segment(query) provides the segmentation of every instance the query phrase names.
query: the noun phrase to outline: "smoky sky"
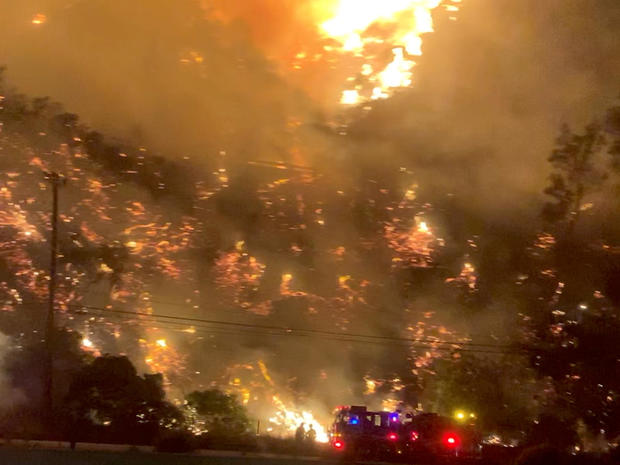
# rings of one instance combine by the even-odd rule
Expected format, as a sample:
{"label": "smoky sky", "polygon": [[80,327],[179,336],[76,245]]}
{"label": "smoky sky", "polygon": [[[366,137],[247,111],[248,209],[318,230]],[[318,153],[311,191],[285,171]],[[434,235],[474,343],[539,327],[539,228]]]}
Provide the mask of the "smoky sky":
{"label": "smoky sky", "polygon": [[[288,86],[275,72],[275,67],[252,45],[241,31],[204,20],[204,12],[195,1],[92,1],[70,2],[57,0],[49,2],[3,2],[1,61],[8,66],[9,79],[25,93],[39,95],[48,95],[64,104],[68,110],[78,113],[84,121],[110,136],[145,144],[174,156],[210,157],[224,150],[248,159],[261,154],[266,159],[285,159],[289,136],[287,118],[306,113],[307,104],[303,96]],[[37,11],[46,11],[47,21],[38,28],[29,22]]]}
{"label": "smoky sky", "polygon": [[421,183],[447,194],[456,194],[474,210],[487,211],[531,208],[531,203],[538,198],[549,172],[547,160],[562,123],[579,130],[593,119],[601,119],[620,93],[620,43],[618,29],[620,25],[620,3],[612,1],[562,0],[555,1],[501,0],[497,1],[471,0],[464,3],[457,22],[440,20],[436,26],[437,32],[424,37],[424,54],[415,70],[414,88],[376,106],[376,110],[354,124],[365,158],[390,154],[401,163],[417,167]]}
{"label": "smoky sky", "polygon": [[[307,4],[269,1],[215,3],[226,20],[206,19],[210,4],[189,1],[135,1],[3,0],[0,34],[0,61],[7,66],[9,81],[28,94],[50,96],[78,114],[87,123],[113,137],[135,141],[166,153],[170,157],[189,156],[208,159],[223,150],[243,159],[291,159],[291,148],[296,142],[304,146],[303,163],[320,166],[332,160],[368,163],[369,168],[403,165],[414,169],[427,188],[460,195],[484,208],[506,208],[519,198],[526,204],[540,192],[548,174],[546,159],[561,123],[567,122],[579,127],[600,114],[619,95],[620,49],[620,5],[613,0],[466,0],[455,22],[438,12],[435,16],[435,32],[424,36],[423,55],[414,69],[414,87],[376,105],[372,111],[353,112],[345,118],[351,127],[350,137],[333,142],[334,135],[321,131],[335,105],[316,89],[336,89],[343,76],[315,67],[308,75],[294,76],[284,71],[282,61],[297,49],[317,44],[315,18]],[[302,122],[301,140],[296,140],[289,127],[291,118]],[[38,27],[29,22],[37,12],[45,12],[48,21]]]}

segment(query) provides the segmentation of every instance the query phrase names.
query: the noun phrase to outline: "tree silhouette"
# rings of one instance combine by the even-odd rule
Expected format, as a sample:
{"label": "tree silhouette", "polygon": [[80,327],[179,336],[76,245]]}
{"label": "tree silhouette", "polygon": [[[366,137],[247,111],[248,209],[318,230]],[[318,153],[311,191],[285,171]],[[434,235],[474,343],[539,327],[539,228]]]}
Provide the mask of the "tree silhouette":
{"label": "tree silhouette", "polygon": [[125,356],[104,356],[96,359],[76,374],[67,397],[67,413],[76,426],[90,427],[91,431],[97,431],[98,435],[115,442],[120,441],[134,443],[151,443],[162,429],[171,429],[180,427],[184,421],[179,410],[165,400],[165,394],[162,387],[163,379],[162,374],[139,376],[130,361]]}
{"label": "tree silhouette", "polygon": [[571,233],[583,209],[586,196],[598,188],[607,177],[606,172],[601,168],[600,159],[605,147],[605,137],[601,126],[593,123],[587,126],[583,134],[573,133],[566,125],[562,128],[560,136],[557,141],[557,146],[548,159],[555,171],[550,175],[550,185],[545,189],[545,193],[554,199],[545,205],[543,212],[545,219],[552,222],[567,221],[567,231]]}
{"label": "tree silhouette", "polygon": [[[41,411],[44,392],[43,382],[47,347],[43,341],[39,340],[16,347],[6,356],[3,368],[12,387],[18,395],[19,399],[8,410],[0,412],[2,416],[0,420],[0,431],[25,437],[58,437],[59,431],[47,431],[48,425],[43,423],[43,416]],[[72,377],[83,367],[88,357],[79,347],[80,334],[59,328],[54,335],[54,382],[53,391],[55,415],[59,415],[62,409],[63,401],[69,391]]]}
{"label": "tree silhouette", "polygon": [[425,391],[429,396],[430,405],[440,413],[451,416],[458,410],[463,410],[476,415],[475,424],[484,431],[493,431],[503,435],[515,437],[536,417],[535,390],[540,387],[535,383],[535,373],[527,366],[527,362],[523,357],[515,355],[493,356],[478,356],[464,353],[454,360],[443,360],[435,363],[436,375],[430,378]]}
{"label": "tree silhouette", "polygon": [[612,166],[616,172],[620,172],[620,105],[610,108],[607,114],[605,128],[612,139],[610,146],[609,152],[612,159]]}
{"label": "tree silhouette", "polygon": [[201,391],[195,391],[189,394],[186,399],[189,408],[195,412],[196,418],[194,419],[203,424],[206,431],[217,434],[225,432],[234,435],[239,435],[243,433],[247,430],[249,423],[246,413],[246,409],[238,402],[236,396],[227,394],[216,389]]}

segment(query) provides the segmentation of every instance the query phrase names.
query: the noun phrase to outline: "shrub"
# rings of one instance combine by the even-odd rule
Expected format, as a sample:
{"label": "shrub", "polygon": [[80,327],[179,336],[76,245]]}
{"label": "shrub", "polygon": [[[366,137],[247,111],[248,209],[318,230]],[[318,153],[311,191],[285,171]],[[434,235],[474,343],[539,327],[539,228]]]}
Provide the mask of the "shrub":
{"label": "shrub", "polygon": [[175,453],[184,453],[193,451],[196,448],[194,438],[189,432],[181,430],[174,431],[169,431],[162,434],[157,440],[155,444],[155,448],[158,452]]}
{"label": "shrub", "polygon": [[524,450],[517,460],[515,465],[561,465],[565,462],[563,454],[556,448],[548,445],[541,445],[533,447]]}

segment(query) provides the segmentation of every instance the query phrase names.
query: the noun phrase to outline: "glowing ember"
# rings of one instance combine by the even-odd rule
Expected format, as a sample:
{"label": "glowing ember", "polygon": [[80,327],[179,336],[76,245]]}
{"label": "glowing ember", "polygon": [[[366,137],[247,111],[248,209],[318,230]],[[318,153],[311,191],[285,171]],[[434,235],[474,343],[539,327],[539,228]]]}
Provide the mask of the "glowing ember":
{"label": "glowing ember", "polygon": [[31,21],[33,25],[40,25],[45,23],[47,19],[46,15],[39,13],[34,16]]}
{"label": "glowing ember", "polygon": [[223,292],[225,299],[225,303],[231,302],[243,308],[258,314],[268,314],[270,311],[270,302],[256,302],[254,298],[257,294],[261,279],[264,273],[266,266],[254,257],[248,254],[245,250],[243,241],[238,241],[235,245],[235,249],[227,253],[222,253],[217,259],[215,265],[215,283]]}
{"label": "glowing ember", "polygon": [[471,292],[476,291],[477,287],[477,278],[474,266],[469,262],[464,263],[460,273],[457,277],[453,278],[449,278],[444,281],[447,283],[453,283],[459,285],[465,286],[467,290]]}
{"label": "glowing ember", "polygon": [[[65,173],[69,181],[61,192],[61,253],[82,258],[59,261],[57,299],[59,322],[85,335],[80,346],[92,354],[120,349],[126,351],[141,371],[162,372],[167,388],[201,372],[202,365],[188,357],[188,345],[203,342],[217,351],[224,343],[202,325],[163,323],[147,316],[156,313],[205,316],[200,303],[253,313],[252,317],[267,317],[290,305],[298,306],[309,317],[343,331],[353,330],[360,315],[375,309],[374,297],[381,283],[358,265],[359,251],[337,234],[313,250],[304,234],[320,231],[328,237],[343,224],[333,220],[333,207],[323,192],[337,192],[337,199],[350,200],[350,193],[305,173],[264,180],[256,189],[262,206],[256,219],[261,223],[256,238],[237,234],[223,249],[212,244],[204,221],[212,221],[207,200],[219,189],[228,189],[228,171],[223,165],[214,170],[213,189],[197,182],[194,191],[204,219],[169,211],[168,204],[161,204],[111,176],[92,171],[96,162],[89,154],[86,146],[77,138],[70,149],[67,144],[54,145],[48,154],[33,150],[24,139],[0,134],[0,147],[17,152],[14,171],[0,173],[0,231],[5,239],[0,242],[1,258],[14,279],[0,283],[1,309],[15,312],[26,302],[43,302],[47,295],[49,214],[41,213],[49,203],[50,191],[41,172],[54,168]],[[433,266],[431,255],[440,243],[433,225],[425,219],[425,207],[416,202],[416,184],[407,183],[401,199],[393,199],[383,185],[366,199],[368,204],[385,210],[388,215],[377,222],[379,234],[364,240],[363,248],[390,248],[393,268]],[[237,394],[244,405],[262,412],[260,418],[271,418],[269,427],[277,434],[288,435],[302,423],[312,424],[320,441],[327,441],[327,434],[317,419],[322,411],[308,408],[283,378],[281,369],[270,376],[264,363],[246,359],[230,361],[235,364],[253,364],[254,379],[234,374],[221,384]],[[400,382],[365,378],[367,395],[384,396],[376,401],[392,408],[400,399]],[[305,259],[310,250],[316,255],[317,263],[327,263],[323,289],[314,284],[295,261]],[[420,338],[442,333],[438,324],[416,322],[421,310],[412,308],[405,335]],[[403,77],[401,68],[384,68],[370,64],[362,69],[366,77],[377,76],[376,86],[400,84],[388,75],[394,69],[396,78]],[[442,352],[432,347],[410,354],[411,368],[424,369]],[[278,239],[278,251],[286,261],[275,262],[270,251],[260,245],[259,235],[273,233]],[[196,259],[196,250],[213,250],[212,265],[205,274],[204,263]],[[316,379],[327,379],[326,367],[319,367]],[[408,57],[401,47],[394,52],[405,63]],[[136,156],[127,149],[117,154],[122,159]],[[279,161],[274,166],[281,171],[289,168]],[[379,388],[383,385],[391,387],[389,395]]]}
{"label": "glowing ember", "polygon": [[385,236],[389,246],[396,254],[392,259],[394,266],[430,267],[432,263],[432,253],[437,247],[442,245],[442,241],[434,235],[426,222],[416,218],[413,227],[407,228],[399,219],[385,225]]}

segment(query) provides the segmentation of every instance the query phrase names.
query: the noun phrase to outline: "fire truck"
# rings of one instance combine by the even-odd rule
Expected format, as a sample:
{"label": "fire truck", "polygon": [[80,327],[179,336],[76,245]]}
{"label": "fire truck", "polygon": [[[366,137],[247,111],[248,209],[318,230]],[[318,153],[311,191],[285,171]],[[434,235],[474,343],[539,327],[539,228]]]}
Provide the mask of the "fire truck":
{"label": "fire truck", "polygon": [[359,459],[368,460],[393,460],[402,452],[399,432],[400,428],[400,414],[396,412],[384,412],[368,411],[365,406],[347,406],[338,408],[335,413],[335,417],[330,432],[332,450],[346,458],[355,460]]}
{"label": "fire truck", "polygon": [[450,418],[431,413],[404,414],[400,412],[385,412],[369,411],[365,406],[347,406],[338,408],[335,412],[334,421],[330,430],[331,451],[346,460],[365,460],[399,462],[415,462],[420,460],[427,461],[467,459],[475,458],[480,453],[480,440],[475,428],[457,423]]}
{"label": "fire truck", "polygon": [[457,422],[451,418],[432,413],[421,413],[412,416],[404,423],[401,431],[403,454],[408,460],[419,461],[431,461],[435,459],[472,459],[479,458],[481,451],[481,436],[475,427]]}

